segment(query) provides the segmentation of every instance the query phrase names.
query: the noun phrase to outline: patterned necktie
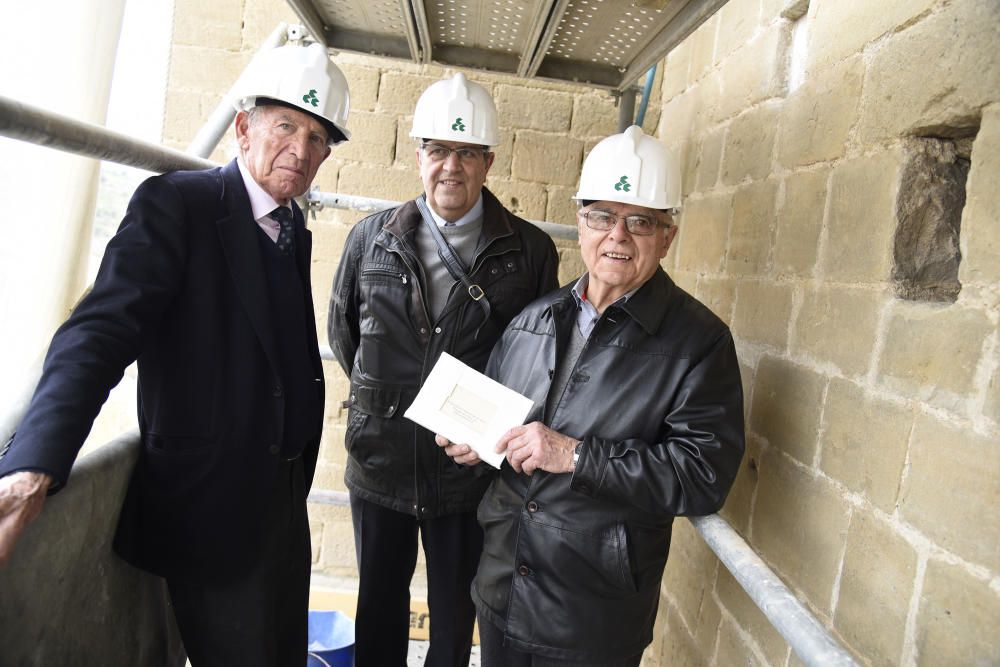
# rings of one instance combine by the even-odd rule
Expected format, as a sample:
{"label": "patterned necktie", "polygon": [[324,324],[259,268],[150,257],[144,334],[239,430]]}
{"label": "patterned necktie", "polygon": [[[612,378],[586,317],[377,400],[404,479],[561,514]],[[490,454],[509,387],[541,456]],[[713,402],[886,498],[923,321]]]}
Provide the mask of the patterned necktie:
{"label": "patterned necktie", "polygon": [[280,227],[279,234],[276,243],[279,250],[284,254],[289,255],[293,253],[294,246],[293,217],[292,211],[288,208],[280,205],[269,214],[271,218],[279,223]]}

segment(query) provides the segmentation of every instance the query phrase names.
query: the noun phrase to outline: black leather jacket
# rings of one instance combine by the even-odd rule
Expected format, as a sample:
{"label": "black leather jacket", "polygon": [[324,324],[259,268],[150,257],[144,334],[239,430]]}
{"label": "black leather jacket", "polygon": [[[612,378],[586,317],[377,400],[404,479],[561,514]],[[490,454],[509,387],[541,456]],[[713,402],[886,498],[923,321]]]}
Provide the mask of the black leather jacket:
{"label": "black leather jacket", "polygon": [[[606,308],[581,355],[549,427],[585,442],[574,474],[517,474],[505,462],[479,506],[479,520],[485,532],[485,543],[472,593],[478,608],[520,650],[571,661],[611,660],[639,654],[651,639],[674,516],[711,514],[722,507],[744,452],[743,398],[738,363],[730,332],[724,323],[659,270],[626,303]],[[528,421],[541,419],[553,369],[576,321],[577,306],[568,286],[531,304],[511,323],[490,359],[487,374],[536,402]]]}
{"label": "black leather jacket", "polygon": [[353,493],[379,505],[425,518],[474,510],[490,480],[480,469],[457,465],[434,444],[433,434],[402,417],[443,350],[479,371],[485,367],[491,349],[510,320],[535,298],[557,288],[558,256],[550,236],[511,213],[484,187],[484,223],[469,278],[484,289],[492,310],[490,321],[484,324],[485,314],[460,285],[455,286],[437,322],[430,321],[424,293],[424,276],[414,244],[415,231],[422,220],[414,200],[363,219],[351,230],[334,280],[328,320],[329,341],[339,362],[351,380],[348,423],[344,438],[349,457],[344,481]]}

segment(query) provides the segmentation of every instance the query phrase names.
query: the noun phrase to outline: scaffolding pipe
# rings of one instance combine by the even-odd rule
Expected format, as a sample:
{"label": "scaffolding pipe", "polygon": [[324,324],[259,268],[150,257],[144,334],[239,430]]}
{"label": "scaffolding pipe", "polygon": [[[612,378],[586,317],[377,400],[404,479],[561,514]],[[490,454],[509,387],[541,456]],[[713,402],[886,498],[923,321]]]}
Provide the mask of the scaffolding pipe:
{"label": "scaffolding pipe", "polygon": [[[315,188],[308,193],[306,200],[310,207],[317,210],[321,210],[326,207],[349,210],[355,210],[370,214],[399,206],[404,202],[351,195],[322,192]],[[547,221],[527,220],[532,224],[547,233],[550,237],[565,240],[577,240],[578,232],[575,226],[555,223]]]}
{"label": "scaffolding pipe", "polygon": [[155,172],[188,169],[203,169],[218,166],[213,162],[149,142],[139,140],[94,124],[83,122],[5,97],[0,95],[0,135],[11,138],[92,158],[109,161]]}
{"label": "scaffolding pipe", "polygon": [[618,111],[618,127],[617,132],[622,133],[634,123],[635,103],[637,91],[635,87],[630,86],[621,92],[618,101],[619,106]]}
{"label": "scaffolding pipe", "polygon": [[[196,135],[187,148],[188,153],[204,158],[208,158],[218,145],[234,120],[236,111],[232,104],[232,88],[222,99],[203,126],[199,129]],[[254,58],[255,59],[262,53],[282,45],[291,37],[299,35],[301,30],[297,25],[290,28],[284,23],[279,23],[262,44]]]}
{"label": "scaffolding pipe", "polygon": [[717,514],[703,517],[688,517],[691,523],[775,628],[785,639],[803,663],[809,667],[856,667],[857,663],[830,635],[822,625],[795,596],[733,528]]}

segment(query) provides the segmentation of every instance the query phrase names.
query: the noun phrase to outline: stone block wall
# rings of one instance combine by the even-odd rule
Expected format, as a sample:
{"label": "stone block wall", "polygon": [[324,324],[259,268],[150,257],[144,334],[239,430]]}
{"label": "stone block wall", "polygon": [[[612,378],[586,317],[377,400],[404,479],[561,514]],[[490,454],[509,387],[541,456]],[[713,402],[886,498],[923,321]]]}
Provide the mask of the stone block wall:
{"label": "stone block wall", "polygon": [[[497,103],[502,142],[486,184],[512,212],[529,219],[575,224],[575,206],[571,203],[585,151],[617,128],[617,110],[613,98],[606,92],[579,85],[521,80],[512,76],[466,71],[468,77],[489,89]],[[333,58],[349,80],[352,105],[349,121],[352,140],[335,148],[314,182],[324,191],[406,201],[423,191],[416,169],[416,141],[408,136],[417,97],[434,81],[453,74],[455,70],[342,52]],[[283,0],[227,0],[215,3],[192,0],[176,0],[173,38],[163,135],[165,144],[184,149],[277,23],[296,23],[296,17]],[[329,292],[348,231],[363,215],[349,211],[324,210],[309,223],[314,235],[312,278],[320,342],[325,342]],[[348,393],[348,381],[336,362],[325,362],[328,401],[315,488],[344,491],[343,478],[346,455],[342,446],[347,412],[339,406]],[[354,571],[354,546],[348,509],[314,506],[310,508],[315,569],[333,575],[350,576]],[[560,280],[565,283],[583,271],[576,242],[557,241],[561,261]],[[659,121],[662,76],[657,76],[644,124],[646,132],[654,133]],[[236,154],[231,130],[211,158],[221,163]]]}
{"label": "stone block wall", "polygon": [[[748,456],[723,514],[862,665],[1000,664],[1000,527],[991,510],[1000,500],[1000,207],[995,185],[1000,173],[1000,5],[989,0],[731,0],[666,58],[659,137],[680,153],[686,201],[677,244],[663,264],[675,279],[732,325],[740,353],[747,405]],[[799,660],[689,526],[679,520],[664,582],[656,637],[643,665],[799,665]]]}

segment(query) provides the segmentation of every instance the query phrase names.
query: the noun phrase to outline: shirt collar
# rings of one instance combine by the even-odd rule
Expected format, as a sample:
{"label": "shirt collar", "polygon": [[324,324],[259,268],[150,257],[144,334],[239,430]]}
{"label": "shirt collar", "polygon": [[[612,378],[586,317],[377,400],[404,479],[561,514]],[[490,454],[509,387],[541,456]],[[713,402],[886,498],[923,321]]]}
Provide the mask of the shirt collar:
{"label": "shirt collar", "polygon": [[256,182],[245,165],[241,157],[237,157],[237,162],[250,202],[253,216],[255,221],[259,221],[263,218],[269,216],[270,212],[280,205]]}
{"label": "shirt collar", "polygon": [[483,195],[481,191],[473,207],[465,214],[454,223],[450,223],[437,214],[429,203],[427,207],[436,224],[440,227],[450,224],[454,226],[460,226],[483,217]]}
{"label": "shirt collar", "polygon": [[[583,307],[584,304],[596,313],[596,309],[590,301],[586,299],[586,290],[589,284],[589,272],[583,274],[572,287],[571,291],[578,307]],[[610,305],[622,305],[628,301],[636,292],[641,286],[633,289],[626,293]]]}

